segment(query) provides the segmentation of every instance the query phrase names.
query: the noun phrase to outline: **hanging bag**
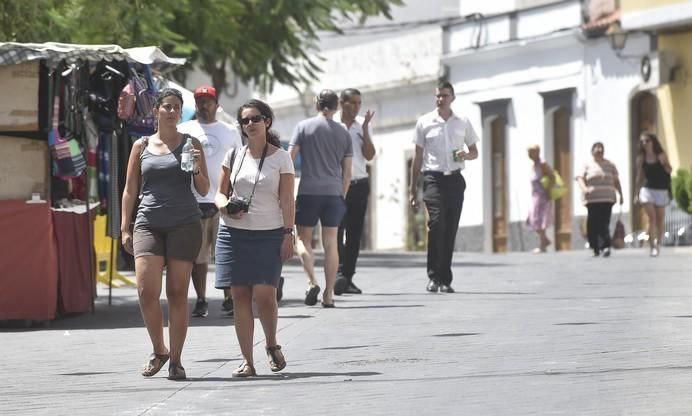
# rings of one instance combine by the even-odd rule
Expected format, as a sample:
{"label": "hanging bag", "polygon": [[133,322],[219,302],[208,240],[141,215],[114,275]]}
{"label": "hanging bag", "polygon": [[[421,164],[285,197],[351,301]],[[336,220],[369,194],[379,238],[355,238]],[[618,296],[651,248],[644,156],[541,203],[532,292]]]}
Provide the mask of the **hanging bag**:
{"label": "hanging bag", "polygon": [[554,180],[551,188],[547,189],[550,183],[550,176],[546,174],[542,175],[540,179],[540,183],[543,188],[547,193],[550,200],[556,200],[561,198],[567,193],[567,189],[562,178],[557,170],[553,170],[553,176]]}
{"label": "hanging bag", "polygon": [[611,244],[613,248],[617,249],[621,249],[625,247],[625,240],[624,242],[625,234],[625,229],[624,225],[621,220],[622,211],[622,207],[620,204],[620,209],[611,240]]}
{"label": "hanging bag", "polygon": [[148,67],[144,65],[144,76],[140,76],[134,68],[131,68],[131,76],[130,81],[126,87],[129,90],[121,92],[121,97],[123,97],[123,116],[127,115],[130,110],[127,105],[133,104],[129,118],[126,119],[129,135],[139,137],[151,135],[156,131],[156,122],[153,108],[155,103],[156,95],[156,89]]}
{"label": "hanging bag", "polygon": [[86,168],[86,162],[81,147],[77,141],[73,138],[66,139],[61,135],[59,127],[60,97],[60,72],[56,69],[53,88],[52,128],[48,136],[48,144],[50,148],[53,159],[53,167],[54,175],[60,177],[65,178],[80,177]]}

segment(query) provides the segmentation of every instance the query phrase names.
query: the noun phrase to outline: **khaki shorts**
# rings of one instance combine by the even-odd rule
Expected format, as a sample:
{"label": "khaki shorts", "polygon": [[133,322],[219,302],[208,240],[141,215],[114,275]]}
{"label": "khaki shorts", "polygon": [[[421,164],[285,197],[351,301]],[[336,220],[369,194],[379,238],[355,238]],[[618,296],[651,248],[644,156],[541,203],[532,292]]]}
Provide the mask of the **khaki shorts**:
{"label": "khaki shorts", "polygon": [[133,240],[134,254],[135,258],[143,256],[161,256],[167,258],[173,258],[193,262],[199,253],[202,240],[202,231],[200,221],[196,221],[191,223],[169,227],[150,227],[146,225],[135,226]]}
{"label": "khaki shorts", "polygon": [[208,264],[211,258],[211,254],[215,244],[219,222],[219,215],[217,212],[213,217],[201,219],[201,226],[202,230],[201,245],[198,256],[194,262],[196,264]]}

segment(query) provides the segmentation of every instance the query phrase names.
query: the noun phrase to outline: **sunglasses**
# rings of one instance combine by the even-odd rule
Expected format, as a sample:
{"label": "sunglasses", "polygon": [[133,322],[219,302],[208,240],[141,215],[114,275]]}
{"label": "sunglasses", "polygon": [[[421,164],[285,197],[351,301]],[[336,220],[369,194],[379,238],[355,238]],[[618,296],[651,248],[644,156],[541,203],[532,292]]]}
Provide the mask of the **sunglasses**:
{"label": "sunglasses", "polygon": [[260,114],[261,115],[257,115],[240,119],[240,123],[243,125],[249,125],[250,123],[251,122],[255,124],[265,120],[266,118],[265,116]]}

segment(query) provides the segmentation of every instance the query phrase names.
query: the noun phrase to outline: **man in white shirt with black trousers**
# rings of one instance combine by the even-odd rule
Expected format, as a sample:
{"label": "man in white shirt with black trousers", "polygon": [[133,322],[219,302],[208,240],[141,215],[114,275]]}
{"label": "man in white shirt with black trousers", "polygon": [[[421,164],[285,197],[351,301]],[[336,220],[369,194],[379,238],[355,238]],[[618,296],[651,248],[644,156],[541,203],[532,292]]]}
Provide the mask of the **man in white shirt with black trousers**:
{"label": "man in white shirt with black trousers", "polygon": [[[197,297],[196,304],[192,314],[196,317],[206,317],[208,313],[208,303],[206,299],[206,278],[211,254],[219,224],[219,214],[214,202],[221,170],[221,163],[228,150],[234,148],[238,148],[243,144],[238,131],[234,126],[216,119],[216,114],[219,107],[217,93],[214,87],[203,85],[194,90],[194,95],[196,106],[196,119],[181,123],[178,127],[178,131],[190,134],[201,142],[207,163],[210,185],[209,192],[205,195],[200,195],[193,189],[193,193],[197,199],[202,215],[203,242],[199,253],[193,265],[192,274],[192,281]],[[233,310],[230,296],[226,294],[224,304],[224,309],[231,314]]]}
{"label": "man in white shirt with black trousers", "polygon": [[413,207],[417,207],[417,185],[419,172],[423,172],[423,197],[428,213],[427,273],[429,280],[425,290],[432,292],[453,293],[451,264],[459,221],[463,205],[466,182],[461,173],[465,166],[465,161],[474,160],[479,156],[476,143],[480,140],[467,118],[455,114],[450,107],[455,98],[454,90],[450,82],[440,82],[435,91],[437,109],[420,117],[417,122],[414,135],[415,153],[411,169],[410,202]]}
{"label": "man in white shirt with black trousers", "polygon": [[353,282],[358,257],[370,190],[369,176],[366,167],[366,161],[371,161],[377,152],[371,139],[369,124],[374,115],[373,111],[367,110],[364,117],[358,117],[362,101],[360,90],[349,88],[341,92],[339,101],[342,112],[336,117],[337,121],[348,131],[353,144],[352,177],[345,200],[346,204],[346,212],[338,230],[339,274],[335,284],[334,295],[340,295],[344,293],[353,294],[363,293]]}

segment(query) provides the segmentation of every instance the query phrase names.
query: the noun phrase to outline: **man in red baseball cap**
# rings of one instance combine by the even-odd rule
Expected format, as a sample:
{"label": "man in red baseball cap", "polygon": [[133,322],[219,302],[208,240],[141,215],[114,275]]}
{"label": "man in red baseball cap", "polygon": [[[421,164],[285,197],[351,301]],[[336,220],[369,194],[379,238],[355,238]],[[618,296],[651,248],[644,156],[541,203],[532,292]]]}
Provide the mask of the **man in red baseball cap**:
{"label": "man in red baseball cap", "polygon": [[218,101],[216,91],[217,90],[213,87],[205,85],[204,85],[199,87],[194,90],[194,98],[196,99],[201,97],[205,97],[205,96],[213,98],[216,101]]}
{"label": "man in red baseball cap", "polygon": [[[242,146],[241,138],[235,126],[216,120],[216,114],[219,106],[216,88],[203,84],[194,90],[194,95],[196,107],[196,119],[188,121],[179,125],[178,130],[183,133],[187,133],[198,139],[202,145],[209,170],[210,184],[210,190],[205,196],[193,192],[197,199],[202,215],[203,241],[199,254],[193,265],[192,276],[192,283],[197,295],[197,300],[193,313],[194,317],[206,317],[208,313],[208,303],[206,299],[206,278],[219,220],[218,210],[214,204],[214,200],[218,186],[217,182],[221,171],[221,164],[226,154],[230,149]],[[225,294],[226,299],[223,306],[227,312],[232,313],[232,304],[229,295]]]}

